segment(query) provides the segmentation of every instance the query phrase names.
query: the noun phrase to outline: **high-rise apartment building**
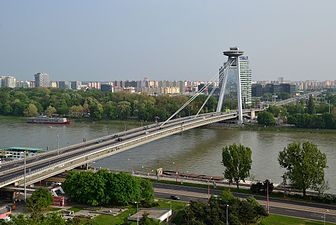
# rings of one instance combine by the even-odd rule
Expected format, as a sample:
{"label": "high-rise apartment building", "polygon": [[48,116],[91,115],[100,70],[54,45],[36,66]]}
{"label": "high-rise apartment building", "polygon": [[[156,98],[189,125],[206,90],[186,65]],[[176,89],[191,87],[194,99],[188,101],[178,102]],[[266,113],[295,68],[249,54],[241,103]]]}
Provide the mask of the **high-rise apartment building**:
{"label": "high-rise apartment building", "polygon": [[249,67],[249,61],[248,56],[241,56],[239,57],[240,67],[241,87],[242,95],[242,101],[244,105],[251,105],[252,103],[252,71]]}
{"label": "high-rise apartment building", "polygon": [[16,78],[12,76],[0,76],[0,87],[4,87],[15,88],[16,86]]}
{"label": "high-rise apartment building", "polygon": [[38,73],[34,75],[35,81],[35,87],[48,87],[50,86],[49,77],[47,73]]}
{"label": "high-rise apartment building", "polygon": [[[249,67],[249,61],[248,56],[241,56],[239,57],[240,67],[241,91],[241,95],[243,106],[243,107],[252,105],[252,71]],[[225,88],[225,96],[231,99],[237,99],[237,90],[238,78],[236,74],[236,69],[235,68],[231,68],[228,72],[227,82]],[[219,72],[220,76],[223,76],[225,65],[221,67],[220,66]],[[221,82],[219,85],[219,89],[221,89]],[[231,66],[236,67],[235,63]]]}
{"label": "high-rise apartment building", "polygon": [[66,81],[58,81],[58,88],[63,89],[68,89],[69,87],[68,82]]}
{"label": "high-rise apartment building", "polygon": [[80,90],[81,88],[81,82],[79,81],[70,81],[70,88],[73,90]]}
{"label": "high-rise apartment building", "polygon": [[16,87],[21,88],[30,88],[31,86],[30,85],[30,81],[26,81],[28,80],[24,81],[17,81],[16,83]]}

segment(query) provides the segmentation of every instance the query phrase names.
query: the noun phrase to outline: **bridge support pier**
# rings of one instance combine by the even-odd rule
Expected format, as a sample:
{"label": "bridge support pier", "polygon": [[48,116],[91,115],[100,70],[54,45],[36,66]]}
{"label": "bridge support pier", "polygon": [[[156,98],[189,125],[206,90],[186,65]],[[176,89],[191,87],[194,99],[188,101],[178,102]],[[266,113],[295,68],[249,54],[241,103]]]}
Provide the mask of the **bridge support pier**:
{"label": "bridge support pier", "polygon": [[231,47],[230,50],[226,51],[223,52],[224,55],[228,56],[228,60],[224,64],[224,65],[220,70],[219,79],[221,88],[220,90],[220,94],[216,112],[221,112],[224,98],[225,90],[226,86],[227,76],[229,76],[229,72],[233,69],[236,74],[237,78],[237,89],[238,111],[238,124],[243,124],[242,100],[241,86],[240,65],[239,58],[244,52],[240,50],[236,47]]}

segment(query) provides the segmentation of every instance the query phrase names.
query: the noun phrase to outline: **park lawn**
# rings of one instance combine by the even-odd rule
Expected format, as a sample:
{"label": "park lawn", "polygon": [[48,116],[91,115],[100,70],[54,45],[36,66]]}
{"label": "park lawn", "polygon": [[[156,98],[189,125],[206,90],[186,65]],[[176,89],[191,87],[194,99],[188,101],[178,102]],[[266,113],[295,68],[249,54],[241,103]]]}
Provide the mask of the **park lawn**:
{"label": "park lawn", "polygon": [[180,210],[184,208],[188,203],[187,202],[172,200],[168,200],[160,199],[158,200],[159,206],[156,208],[164,208],[169,209],[170,207],[174,210]]}
{"label": "park lawn", "polygon": [[[95,217],[94,221],[98,224],[96,225],[103,225],[107,224],[114,225],[122,224],[128,216],[133,214],[137,211],[136,210],[135,208],[131,208],[122,213],[117,216],[107,215],[100,215],[96,217]],[[174,210],[179,210],[184,208],[187,204],[188,203],[184,202],[171,200],[158,199],[159,206],[153,208],[167,208],[167,209],[171,207]]]}
{"label": "park lawn", "polygon": [[[304,219],[293,217],[284,216],[272,214],[267,217],[268,218],[263,219],[262,224],[265,225],[324,225],[324,223],[323,222],[312,220]],[[333,223],[325,223],[327,225],[331,225],[335,223]]]}
{"label": "park lawn", "polygon": [[76,207],[72,207],[67,210],[74,211],[75,213],[83,209],[85,207],[75,206]]}
{"label": "park lawn", "polygon": [[94,222],[95,221],[97,225],[103,225],[107,224],[112,225],[118,225],[122,224],[129,215],[135,213],[136,209],[132,209],[134,208],[127,210],[120,214],[116,216],[108,215],[100,215],[94,218]]}

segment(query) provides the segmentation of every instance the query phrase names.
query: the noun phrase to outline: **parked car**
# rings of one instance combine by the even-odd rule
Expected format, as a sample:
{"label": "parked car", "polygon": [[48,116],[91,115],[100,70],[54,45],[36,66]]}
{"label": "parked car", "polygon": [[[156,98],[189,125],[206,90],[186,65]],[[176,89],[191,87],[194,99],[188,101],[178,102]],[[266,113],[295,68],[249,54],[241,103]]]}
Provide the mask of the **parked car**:
{"label": "parked car", "polygon": [[174,200],[180,200],[180,197],[176,195],[171,195],[170,198]]}

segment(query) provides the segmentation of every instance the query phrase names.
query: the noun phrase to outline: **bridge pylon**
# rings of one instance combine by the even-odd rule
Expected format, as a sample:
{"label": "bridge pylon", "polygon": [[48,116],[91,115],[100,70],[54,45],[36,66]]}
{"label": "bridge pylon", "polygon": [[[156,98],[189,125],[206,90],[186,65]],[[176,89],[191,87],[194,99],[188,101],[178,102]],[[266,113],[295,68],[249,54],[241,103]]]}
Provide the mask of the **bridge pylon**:
{"label": "bridge pylon", "polygon": [[243,122],[242,101],[242,94],[240,70],[240,66],[239,57],[245,53],[236,47],[232,47],[228,50],[223,52],[224,55],[228,56],[228,60],[224,64],[224,66],[220,68],[219,73],[219,78],[220,92],[219,99],[217,107],[216,112],[221,112],[223,103],[226,85],[227,81],[227,77],[229,76],[229,71],[234,71],[234,72],[237,77],[237,88],[238,110],[238,124],[242,124]]}

